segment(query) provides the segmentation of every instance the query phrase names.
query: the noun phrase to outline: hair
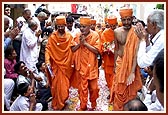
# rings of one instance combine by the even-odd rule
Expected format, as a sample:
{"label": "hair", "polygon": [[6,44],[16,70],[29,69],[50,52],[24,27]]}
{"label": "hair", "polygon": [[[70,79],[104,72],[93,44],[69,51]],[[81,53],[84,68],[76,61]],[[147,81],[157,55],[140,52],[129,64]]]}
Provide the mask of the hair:
{"label": "hair", "polygon": [[124,105],[124,109],[128,110],[129,111],[148,111],[148,108],[147,107],[140,99],[136,98],[134,99],[129,101]]}
{"label": "hair", "polygon": [[5,58],[8,58],[11,54],[12,56],[13,50],[14,52],[14,49],[12,45],[10,45],[10,47],[9,45],[5,51]]}
{"label": "hair", "polygon": [[14,66],[14,70],[17,74],[20,68],[21,64],[26,64],[22,61],[17,62]]}
{"label": "hair", "polygon": [[149,67],[151,70],[152,72],[153,70],[153,65],[150,65]]}
{"label": "hair", "polygon": [[146,25],[143,20],[138,20],[138,22],[140,22],[143,26],[144,28]]}
{"label": "hair", "polygon": [[9,8],[11,8],[9,4],[4,4],[4,9]]}
{"label": "hair", "polygon": [[27,8],[26,7],[23,11],[23,14],[26,14],[29,10],[31,13],[31,10]]}
{"label": "hair", "polygon": [[44,62],[42,61],[38,61],[40,62],[36,63],[36,67],[37,67],[39,73],[41,71],[40,68]]}
{"label": "hair", "polygon": [[18,93],[23,96],[25,96],[23,95],[27,92],[29,85],[29,84],[25,82],[26,83],[22,83],[17,86]]}
{"label": "hair", "polygon": [[40,14],[39,12],[37,16],[40,17],[47,17],[47,14],[45,12],[41,11]]}
{"label": "hair", "polygon": [[35,20],[31,19],[32,20],[28,20],[28,27],[31,28],[35,26],[36,24],[37,26],[37,22]]}
{"label": "hair", "polygon": [[50,10],[45,9],[41,10],[48,15],[52,14],[48,11]]}
{"label": "hair", "polygon": [[67,16],[66,18],[66,22],[74,22],[74,18],[71,16]]}
{"label": "hair", "polygon": [[160,9],[157,9],[151,13],[148,18],[152,23],[156,23],[158,28],[163,29],[164,29],[164,11]]}
{"label": "hair", "polygon": [[162,49],[155,58],[153,62],[155,73],[154,73],[156,76],[159,82],[160,90],[159,88],[160,92],[162,92],[163,94],[164,90],[164,49]]}
{"label": "hair", "polygon": [[79,23],[75,23],[75,28],[80,28],[80,24]]}

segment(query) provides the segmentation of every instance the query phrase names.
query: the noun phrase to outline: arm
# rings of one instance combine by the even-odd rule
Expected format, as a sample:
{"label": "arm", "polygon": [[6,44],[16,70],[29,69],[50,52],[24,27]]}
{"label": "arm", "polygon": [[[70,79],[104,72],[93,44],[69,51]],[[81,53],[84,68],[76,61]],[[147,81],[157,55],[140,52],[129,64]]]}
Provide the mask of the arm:
{"label": "arm", "polygon": [[[14,72],[12,67],[10,63],[9,65],[8,59],[5,59],[4,62],[4,67],[6,71],[6,75],[4,75],[8,78],[12,78],[10,79],[17,78],[18,74]],[[15,61],[14,62],[15,64]]]}
{"label": "arm", "polygon": [[115,45],[114,54],[114,72],[115,74],[116,62],[118,56],[119,44],[117,38],[117,33],[118,32],[114,31],[115,35],[114,41]]}
{"label": "arm", "polygon": [[29,31],[27,31],[23,33],[23,35],[22,39],[25,39],[26,43],[26,45],[30,48],[34,48],[36,46],[37,42],[37,40],[38,38],[33,34]]}
{"label": "arm", "polygon": [[74,52],[80,48],[80,44],[78,44],[76,45],[71,47],[72,51],[73,52]]}
{"label": "arm", "polygon": [[98,49],[92,46],[88,43],[86,42],[85,37],[86,36],[82,35],[80,37],[80,45],[82,45],[86,47],[88,49],[95,54],[98,54],[100,52],[97,50]]}
{"label": "arm", "polygon": [[[4,35],[5,39],[4,37],[4,50],[6,50],[6,49],[10,44],[15,37],[17,36],[20,31],[18,28],[14,28],[14,29],[5,33]],[[7,37],[5,37],[5,36],[6,36]]]}
{"label": "arm", "polygon": [[[137,61],[139,66],[142,68],[146,67],[151,65],[154,59],[159,52],[160,50],[164,48],[164,39],[165,37],[163,33],[160,33],[160,36],[157,37],[159,37],[156,41],[152,47],[151,45],[151,49],[147,52],[147,48],[146,47],[147,45],[146,40],[148,37],[148,35],[145,29],[141,27],[140,23],[135,29],[135,31],[140,40],[139,48],[137,56]],[[140,31],[140,28],[142,32],[138,32]],[[157,36],[157,35],[158,34],[154,35]],[[154,37],[153,39],[155,39]]]}
{"label": "arm", "polygon": [[8,38],[5,38],[4,41],[4,49],[5,51],[10,44],[12,40],[9,36]]}
{"label": "arm", "polygon": [[127,85],[133,84],[131,83],[134,81],[135,77],[135,72],[137,64],[137,54],[139,46],[139,43],[137,44],[138,46],[136,47],[135,54],[133,59],[133,63],[130,75],[129,76],[127,79]]}
{"label": "arm", "polygon": [[85,48],[86,47],[92,52],[95,54],[98,54],[99,53],[97,49],[86,42],[84,44]]}
{"label": "arm", "polygon": [[35,109],[36,103],[36,99],[35,94],[30,94],[30,99],[29,97],[30,101],[30,104],[29,111],[34,111]]}

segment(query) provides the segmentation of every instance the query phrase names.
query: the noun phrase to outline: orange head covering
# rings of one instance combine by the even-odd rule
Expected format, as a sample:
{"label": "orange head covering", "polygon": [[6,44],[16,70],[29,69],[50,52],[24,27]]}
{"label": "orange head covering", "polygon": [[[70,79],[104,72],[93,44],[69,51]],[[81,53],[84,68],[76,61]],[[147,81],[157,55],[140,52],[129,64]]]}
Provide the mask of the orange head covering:
{"label": "orange head covering", "polygon": [[94,25],[96,24],[96,20],[95,19],[91,19],[91,24],[95,24]]}
{"label": "orange head covering", "polygon": [[66,20],[65,16],[57,16],[56,19],[56,24],[58,25],[62,25],[66,24]]}
{"label": "orange head covering", "polygon": [[91,18],[89,17],[80,17],[80,24],[83,25],[91,25]]}
{"label": "orange head covering", "polygon": [[110,24],[116,24],[117,22],[117,17],[115,16],[110,16],[112,17],[108,18],[108,24],[112,25]]}
{"label": "orange head covering", "polygon": [[122,8],[122,10],[121,8],[119,12],[122,19],[122,17],[124,17],[128,16],[132,16],[133,12],[133,10],[129,8]]}

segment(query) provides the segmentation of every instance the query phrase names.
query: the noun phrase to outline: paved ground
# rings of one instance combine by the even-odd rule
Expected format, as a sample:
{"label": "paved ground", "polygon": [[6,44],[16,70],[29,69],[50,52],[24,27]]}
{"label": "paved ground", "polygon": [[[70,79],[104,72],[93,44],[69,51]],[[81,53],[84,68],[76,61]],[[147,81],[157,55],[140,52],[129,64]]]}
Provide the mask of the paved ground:
{"label": "paved ground", "polygon": [[[96,111],[112,111],[112,106],[108,104],[107,96],[109,95],[109,90],[106,84],[106,83],[104,75],[104,70],[102,69],[100,69],[99,76],[98,84],[100,89],[99,94],[99,98],[97,100],[97,106]],[[77,89],[75,89],[71,87],[69,91],[70,92],[69,97],[70,98],[66,101],[67,105],[63,111],[77,111],[79,109],[80,105],[80,101],[78,95]],[[49,111],[53,111],[51,107],[51,101],[49,104]],[[88,102],[88,108],[92,108],[90,106],[90,102]]]}

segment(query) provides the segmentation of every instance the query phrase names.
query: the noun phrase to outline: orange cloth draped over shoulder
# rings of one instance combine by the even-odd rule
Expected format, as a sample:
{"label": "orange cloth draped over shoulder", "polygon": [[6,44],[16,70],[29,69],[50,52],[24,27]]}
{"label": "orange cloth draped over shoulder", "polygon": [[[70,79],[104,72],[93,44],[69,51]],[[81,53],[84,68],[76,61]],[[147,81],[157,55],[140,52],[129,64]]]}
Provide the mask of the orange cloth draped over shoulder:
{"label": "orange cloth draped over shoulder", "polygon": [[128,77],[131,72],[132,67],[133,63],[133,61],[136,51],[136,49],[138,45],[139,39],[135,33],[134,32],[134,28],[132,27],[129,32],[126,39],[126,43],[124,49],[124,53],[122,58],[118,56],[116,62],[116,72],[113,85],[111,89],[111,95],[110,102],[113,102],[113,107],[114,111],[124,110],[123,109],[123,105],[129,101],[137,96],[137,91],[142,88],[142,83],[140,75],[140,69],[138,65],[136,66],[135,73],[135,78],[132,84],[127,86],[126,81]]}
{"label": "orange cloth draped over shoulder", "polygon": [[114,32],[111,28],[107,28],[109,29],[104,30],[101,36],[101,49],[102,47],[101,51],[103,63],[102,64],[103,69],[104,67],[106,81],[109,89],[110,87],[111,89],[114,73],[113,74],[114,65],[114,54],[111,52],[104,52],[103,49],[103,44],[109,42],[110,42],[110,43],[114,41]]}
{"label": "orange cloth draped over shoulder", "polygon": [[[89,72],[87,71],[94,71],[89,73],[91,74],[85,79],[91,79],[98,78],[98,71],[97,62],[94,60],[97,60],[97,58],[94,53],[90,52],[86,47],[81,46],[73,55],[73,62],[72,62],[74,66],[75,70],[73,72],[72,76],[70,80],[71,86],[73,86],[75,88],[80,89],[81,77],[82,76],[87,76],[85,75]],[[100,43],[99,36],[97,36],[96,32],[91,30],[90,34],[86,37],[86,41],[91,45],[92,45],[98,49],[99,51],[100,49]],[[89,25],[91,25],[91,21],[90,17],[81,17],[80,20],[80,24],[88,26]],[[79,32],[75,38],[73,40],[74,45],[78,44],[80,43],[79,38],[81,34],[81,32]],[[90,68],[88,65],[89,63],[91,66]],[[93,38],[95,39],[92,39]]]}
{"label": "orange cloth draped over shoulder", "polygon": [[[98,63],[97,56],[87,48],[84,46],[80,46],[80,47],[74,54],[76,58],[75,61],[75,70],[77,71],[81,78],[78,79],[82,80],[80,82],[80,87],[79,91],[80,95],[79,94],[80,102],[80,108],[84,109],[87,104],[88,94],[88,89],[89,87],[90,92],[89,90],[90,96],[90,100],[92,107],[95,107],[96,105],[96,100],[98,97],[98,93],[99,89],[97,84],[97,80],[99,75],[98,74]],[[94,31],[90,30],[89,36],[88,34],[85,39],[87,43],[96,48],[99,50],[100,50],[100,41],[98,33]],[[80,33],[77,37],[76,42],[79,43],[80,43],[79,39]],[[88,86],[88,79],[90,83],[92,80],[92,84],[91,84]],[[91,86],[93,88],[94,86],[94,90],[90,90]],[[86,82],[87,80],[87,84]]]}
{"label": "orange cloth draped over shoulder", "polygon": [[57,31],[56,31],[48,38],[48,42],[46,46],[45,57],[45,62],[46,64],[50,64],[54,74],[54,77],[51,78],[51,77],[47,70],[47,77],[48,77],[51,89],[52,97],[53,97],[52,102],[52,107],[57,109],[60,110],[64,107],[66,101],[69,95],[69,85],[70,87],[69,80],[72,73],[71,60],[72,62],[72,53],[71,49],[72,41],[73,38],[71,34],[67,32],[66,32],[60,37]]}
{"label": "orange cloth draped over shoulder", "polygon": [[[90,50],[83,46],[81,46],[75,53],[76,57],[75,62],[76,70],[78,70],[82,76],[83,76],[88,77],[84,79],[94,79],[98,77],[98,65],[97,61],[94,60],[97,60],[97,56],[92,52]],[[88,36],[87,36],[85,40],[86,40],[86,42],[93,46],[99,50],[100,50],[100,41],[98,33],[94,31],[90,30],[90,32]],[[81,33],[80,32],[77,36],[76,41],[74,41],[78,44],[80,41],[79,42],[79,37]],[[89,75],[87,76],[86,75],[89,73]]]}
{"label": "orange cloth draped over shoulder", "polygon": [[[70,84],[73,88],[77,88],[79,91],[80,87],[81,77],[79,73],[79,69],[76,68],[77,63],[76,60],[79,56],[78,57],[78,52],[77,50],[74,54],[73,52],[72,63],[73,64],[71,64],[74,69],[73,70],[72,76],[70,78]],[[73,38],[72,46],[74,46],[78,44],[77,42],[79,38],[77,37],[78,35],[79,37],[80,31],[78,34],[77,32],[77,36],[75,38]]]}

